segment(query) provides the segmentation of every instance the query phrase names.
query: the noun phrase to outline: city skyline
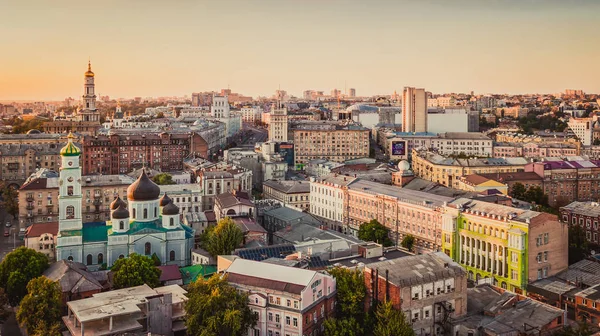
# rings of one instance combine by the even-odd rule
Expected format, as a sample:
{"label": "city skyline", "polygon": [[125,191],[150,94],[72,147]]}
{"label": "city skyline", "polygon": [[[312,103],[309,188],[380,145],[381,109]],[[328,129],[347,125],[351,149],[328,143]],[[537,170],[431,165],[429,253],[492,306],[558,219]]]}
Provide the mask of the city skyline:
{"label": "city skyline", "polygon": [[459,0],[449,4],[438,0],[422,1],[417,4],[406,1],[329,1],[325,2],[231,1],[213,2],[200,1],[164,2],[122,2],[86,3],[66,1],[59,4],[36,1],[0,4],[6,17],[0,22],[0,30],[10,33],[0,36],[0,43],[7,51],[0,56],[0,100],[59,100],[80,95],[80,85],[87,60],[91,59],[99,95],[114,97],[182,96],[201,91],[215,91],[229,87],[235,92],[253,96],[270,96],[279,87],[296,96],[309,89],[328,91],[332,89],[356,88],[359,97],[400,92],[404,86],[424,87],[430,92],[523,93],[555,93],[570,88],[599,93],[600,85],[595,79],[600,73],[593,60],[600,48],[592,43],[594,36],[594,15],[600,7],[600,3],[586,0],[562,1],[485,1]]}

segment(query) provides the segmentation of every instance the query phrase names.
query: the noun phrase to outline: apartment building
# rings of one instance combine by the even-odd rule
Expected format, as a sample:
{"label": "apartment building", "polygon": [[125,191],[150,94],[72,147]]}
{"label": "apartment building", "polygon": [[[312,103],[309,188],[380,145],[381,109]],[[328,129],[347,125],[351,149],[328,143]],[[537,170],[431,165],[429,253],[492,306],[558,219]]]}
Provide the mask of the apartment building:
{"label": "apartment building", "polygon": [[336,298],[336,281],[332,276],[314,271],[237,258],[229,266],[225,271],[229,283],[239,290],[249,294],[249,305],[251,310],[257,314],[258,322],[254,328],[248,331],[249,335],[265,336],[318,335],[322,332],[322,324],[328,318],[333,316]]}
{"label": "apartment building", "polygon": [[330,229],[337,230],[340,232],[349,233],[351,232],[346,224],[347,212],[347,197],[346,193],[348,185],[353,182],[357,178],[334,174],[318,178],[310,178],[310,213],[324,220]]}
{"label": "apartment building", "polygon": [[256,122],[260,122],[261,120],[262,112],[262,108],[259,106],[254,106],[250,107],[245,107],[241,108],[240,113],[241,111],[242,121],[244,122],[252,124]]}
{"label": "apartment building", "polygon": [[535,162],[530,163],[525,166],[525,172],[535,172],[542,180],[544,193],[549,196],[549,204],[552,206],[559,206],[568,204],[574,201],[598,201],[600,198],[600,160],[583,160],[579,161],[557,161]]}
{"label": "apartment building", "polygon": [[126,174],[145,165],[149,168],[164,172],[183,170],[183,160],[191,155],[197,155],[203,157],[208,157],[208,144],[200,135],[194,132],[184,133],[149,133],[123,134],[115,134],[84,137],[82,149],[83,175],[100,174]]}
{"label": "apartment building", "polygon": [[200,186],[196,183],[185,183],[187,184],[160,185],[161,195],[167,194],[173,204],[174,203],[180,210],[180,214],[185,216],[189,213],[200,213],[202,210],[202,195]]}
{"label": "apartment building", "polygon": [[503,118],[506,117],[510,117],[514,119],[518,119],[527,116],[529,109],[527,108],[523,108],[519,106],[515,106],[513,107],[499,107],[495,108],[494,113],[497,117]]}
{"label": "apartment building", "polygon": [[[58,173],[46,169],[42,169],[29,177],[18,192],[19,204],[19,226],[24,228],[34,223],[51,222],[58,222],[59,216],[58,201],[60,180]],[[127,187],[134,182],[134,178],[124,175],[94,175],[82,177],[82,202],[81,206],[82,212],[82,219],[86,222],[105,221],[110,219],[110,203],[118,196],[126,200],[127,194]]]}
{"label": "apartment building", "polygon": [[461,155],[481,157],[491,157],[493,154],[493,140],[481,133],[463,132],[429,133],[408,133],[398,132],[386,139],[385,150],[387,155],[393,160],[404,160],[409,159],[412,149],[428,149],[436,151],[439,155]]}
{"label": "apartment building", "polygon": [[[268,140],[276,142],[288,142],[288,113],[287,108],[277,107],[276,109],[274,104],[268,116],[268,123],[269,127],[268,132]],[[267,122],[265,119],[263,122]]]}
{"label": "apartment building", "polygon": [[201,198],[202,211],[213,210],[215,202],[215,197],[220,194],[233,190],[237,190],[250,193],[252,189],[252,178],[253,172],[249,170],[231,165],[220,165],[199,171],[197,178],[201,190],[202,200]]}
{"label": "apartment building", "polygon": [[47,121],[42,124],[42,129],[44,133],[55,134],[67,134],[71,132],[83,135],[96,136],[102,126],[99,121],[86,121],[64,120],[55,120],[53,121]]}
{"label": "apartment building", "polygon": [[360,225],[371,220],[376,219],[390,230],[390,237],[398,247],[405,236],[410,235],[415,238],[414,249],[418,252],[439,251],[441,247],[441,224],[444,204],[453,201],[453,198],[387,185],[365,180],[357,179],[348,184],[345,195],[347,199],[347,215],[344,221],[348,228],[350,233],[357,236]]}
{"label": "apartment building", "polygon": [[552,143],[537,143],[531,142],[529,143],[494,143],[493,148],[493,157],[497,158],[508,157],[522,157],[529,158],[552,157],[563,157],[579,155],[579,146],[574,144]]}
{"label": "apartment building", "polygon": [[336,162],[343,162],[347,160],[364,157],[368,157],[370,148],[369,139],[369,130],[361,126],[350,125],[344,126],[338,124],[317,122],[317,123],[298,124],[293,131],[295,164],[297,169],[302,169],[310,161],[314,159],[325,159]]}
{"label": "apartment building", "polygon": [[279,201],[284,205],[293,207],[302,210],[308,211],[310,207],[310,182],[304,181],[283,181],[270,180],[263,182],[263,199],[273,199]]}
{"label": "apartment building", "polygon": [[593,325],[597,325],[600,321],[600,284],[591,287],[583,290],[574,294],[575,300],[576,313],[575,315],[577,320],[581,321],[585,321]]}
{"label": "apartment building", "polygon": [[568,226],[560,222],[555,215],[463,198],[448,203],[442,222],[442,250],[467,270],[469,279],[479,282],[490,282],[499,287],[523,294],[528,283],[556,275],[568,267]]}
{"label": "apartment building", "polygon": [[523,171],[528,162],[525,158],[493,158],[471,159],[456,159],[443,156],[437,153],[423,150],[419,151],[413,150],[412,159],[412,168],[416,176],[429,181],[436,182],[445,186],[453,188],[459,188],[459,183],[458,178],[466,175],[475,174],[498,173],[518,172]]}
{"label": "apartment building", "polygon": [[575,226],[573,225],[579,225],[585,232],[586,238],[590,243],[599,244],[600,242],[598,237],[600,233],[598,222],[600,221],[600,204],[596,202],[579,202],[575,201],[565,206],[559,208],[560,218],[564,224]]}
{"label": "apartment building", "polygon": [[447,335],[450,327],[445,321],[466,315],[467,311],[467,273],[463,268],[442,252],[404,257],[397,260],[385,260],[366,265],[364,269],[364,277],[367,290],[367,302],[372,305],[378,302],[391,302],[395,309],[401,310],[417,335]]}
{"label": "apartment building", "polygon": [[569,119],[568,126],[573,132],[579,140],[584,146],[591,146],[593,142],[593,130],[595,121],[593,117],[585,118],[573,118],[575,117]]}
{"label": "apartment building", "polygon": [[402,100],[402,132],[427,132],[427,94],[423,88],[406,87],[403,89]]}

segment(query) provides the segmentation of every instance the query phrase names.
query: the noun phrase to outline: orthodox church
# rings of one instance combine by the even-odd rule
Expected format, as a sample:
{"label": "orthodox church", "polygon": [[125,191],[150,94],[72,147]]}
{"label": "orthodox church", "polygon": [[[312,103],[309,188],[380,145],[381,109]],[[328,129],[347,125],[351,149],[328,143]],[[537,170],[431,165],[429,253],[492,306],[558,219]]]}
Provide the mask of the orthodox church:
{"label": "orthodox church", "polygon": [[159,199],[160,187],[151,181],[143,170],[138,179],[127,188],[127,202],[118,197],[110,204],[111,216],[110,221],[100,222],[82,223],[82,182],[80,159],[81,151],[73,142],[74,137],[70,133],[67,144],[60,152],[62,162],[60,170],[59,185],[59,230],[56,243],[56,260],[70,260],[86,264],[90,270],[96,270],[104,264],[110,268],[117,259],[126,257],[133,253],[149,256],[155,253],[163,264],[185,266],[191,264],[191,250],[194,246],[194,230],[180,222],[179,209],[166,194]]}

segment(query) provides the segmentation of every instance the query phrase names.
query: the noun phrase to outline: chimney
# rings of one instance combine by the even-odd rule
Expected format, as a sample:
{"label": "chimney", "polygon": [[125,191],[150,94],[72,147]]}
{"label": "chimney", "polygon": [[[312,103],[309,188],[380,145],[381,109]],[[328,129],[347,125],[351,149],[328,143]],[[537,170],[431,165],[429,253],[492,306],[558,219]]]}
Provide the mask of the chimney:
{"label": "chimney", "polygon": [[386,283],[385,287],[386,293],[386,302],[388,302],[390,298],[389,285],[389,271],[390,270],[386,269]]}

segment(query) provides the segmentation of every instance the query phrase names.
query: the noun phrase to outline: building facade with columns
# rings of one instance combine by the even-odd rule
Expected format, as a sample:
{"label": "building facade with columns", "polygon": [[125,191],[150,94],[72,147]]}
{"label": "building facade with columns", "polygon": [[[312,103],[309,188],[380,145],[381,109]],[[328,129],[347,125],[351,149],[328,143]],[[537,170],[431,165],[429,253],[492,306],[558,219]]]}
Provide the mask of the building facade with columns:
{"label": "building facade with columns", "polygon": [[160,188],[142,172],[137,180],[127,188],[127,203],[118,196],[110,205],[110,221],[84,222],[82,215],[82,179],[80,163],[81,150],[74,145],[69,135],[69,142],[60,152],[62,159],[59,181],[59,226],[56,242],[56,260],[69,260],[86,264],[88,269],[96,270],[104,265],[110,267],[118,259],[126,257],[133,253],[149,256],[156,253],[162,263],[183,266],[191,264],[191,251],[193,244],[194,230],[180,222],[179,208],[166,195],[159,199]]}

